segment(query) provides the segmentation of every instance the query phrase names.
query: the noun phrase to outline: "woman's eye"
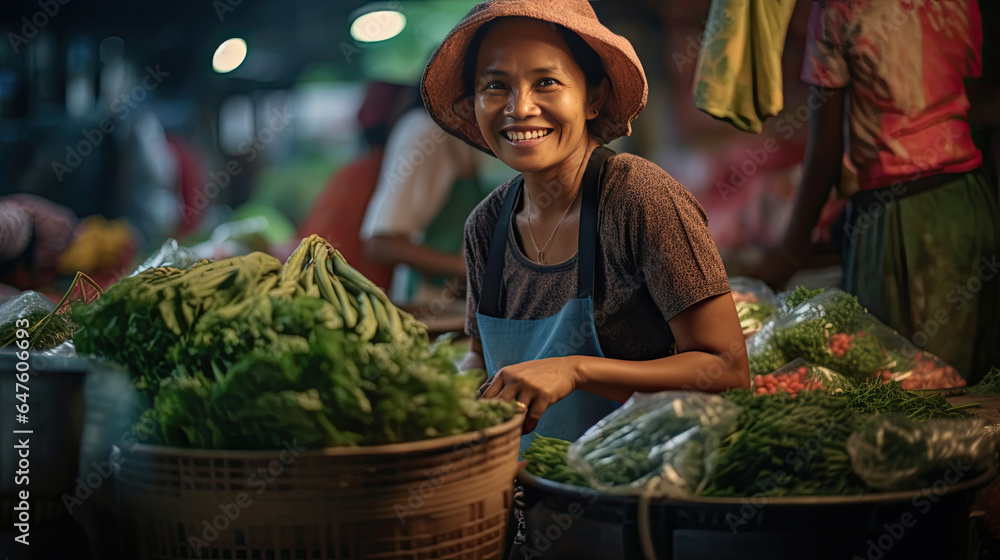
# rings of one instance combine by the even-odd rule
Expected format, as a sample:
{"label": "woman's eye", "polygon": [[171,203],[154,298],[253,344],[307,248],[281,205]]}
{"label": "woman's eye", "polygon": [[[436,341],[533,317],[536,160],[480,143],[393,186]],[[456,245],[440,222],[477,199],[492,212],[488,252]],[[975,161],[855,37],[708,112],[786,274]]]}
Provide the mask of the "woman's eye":
{"label": "woman's eye", "polygon": [[549,87],[553,86],[557,84],[556,80],[555,80],[551,78],[545,78],[541,80],[540,80],[538,84],[541,87]]}
{"label": "woman's eye", "polygon": [[483,88],[483,89],[487,90],[496,89],[503,89],[504,85],[500,82],[496,81],[493,81],[486,83]]}

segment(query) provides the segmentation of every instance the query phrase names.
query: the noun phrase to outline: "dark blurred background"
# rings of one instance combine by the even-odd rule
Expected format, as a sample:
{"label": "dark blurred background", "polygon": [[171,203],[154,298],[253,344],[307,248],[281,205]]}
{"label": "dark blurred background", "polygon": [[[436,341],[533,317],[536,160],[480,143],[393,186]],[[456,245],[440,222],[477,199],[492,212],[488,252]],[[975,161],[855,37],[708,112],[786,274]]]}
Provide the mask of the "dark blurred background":
{"label": "dark blurred background", "polygon": [[[170,2],[132,2],[101,0],[5,0],[0,7],[0,192],[30,192],[67,206],[81,217],[126,218],[134,248],[142,256],[170,236],[190,245],[217,241],[203,251],[224,252],[216,226],[250,216],[267,217],[263,240],[273,243],[290,238],[331,175],[365,148],[357,116],[368,82],[415,84],[433,47],[475,2],[460,0],[409,0],[375,3],[352,0],[181,0]],[[694,67],[709,8],[709,1],[605,0],[592,3],[602,21],[634,43],[650,82],[649,104],[634,125],[634,135],[613,146],[654,160],[693,191],[707,209],[713,234],[733,274],[754,262],[763,246],[775,242],[785,223],[798,181],[808,122],[795,113],[805,102],[808,90],[798,79],[810,1],[799,0],[784,46],[785,112],[765,123],[762,135],[746,134],[695,109],[691,96]],[[1000,120],[995,24],[1000,22],[998,1],[982,0],[985,76],[970,89],[977,137],[983,149],[995,154]],[[351,25],[360,14],[381,9],[403,13],[407,22],[401,33],[385,41],[365,42],[351,35]],[[719,184],[731,178],[731,166],[772,137],[782,147],[735,192],[725,196]],[[229,38],[245,41],[246,58],[231,72],[213,70],[213,55]],[[484,176],[498,184],[512,173],[497,162],[484,157]],[[383,19],[368,23],[368,32],[382,33],[394,23]],[[835,203],[826,218],[827,226],[837,215]],[[227,55],[240,59],[238,41]]]}

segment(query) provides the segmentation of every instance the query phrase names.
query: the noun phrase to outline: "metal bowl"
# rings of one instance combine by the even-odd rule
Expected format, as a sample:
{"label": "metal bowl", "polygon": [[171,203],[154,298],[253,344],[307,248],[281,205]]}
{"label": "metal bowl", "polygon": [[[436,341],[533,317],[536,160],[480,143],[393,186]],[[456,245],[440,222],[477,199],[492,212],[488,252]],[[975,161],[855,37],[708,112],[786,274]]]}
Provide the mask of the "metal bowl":
{"label": "metal bowl", "polygon": [[[77,472],[84,415],[83,384],[90,367],[86,360],[43,352],[28,351],[28,371],[30,375],[26,392],[16,385],[17,367],[22,361],[12,349],[0,350],[0,418],[0,433],[6,434],[4,440],[14,442],[11,438],[28,440],[30,492],[33,497],[56,497],[73,488]],[[0,495],[11,495],[29,488],[25,485],[15,485],[15,474],[18,469],[18,463],[12,450],[11,460],[4,460],[1,467]],[[16,397],[18,393],[27,394],[27,424],[17,421],[16,406],[24,403]],[[31,430],[30,434],[14,434],[15,430]]]}
{"label": "metal bowl", "polygon": [[[844,496],[709,498],[692,500],[652,499],[648,512],[651,543],[657,559],[728,559],[873,558],[882,560],[924,558],[966,560],[969,546],[970,514],[977,490],[986,486],[996,477],[996,469],[980,473],[966,472],[956,480],[943,481],[929,489]],[[639,499],[630,497],[614,496],[533,476],[522,469],[517,478],[524,486],[524,509],[529,541],[520,550],[524,557],[594,559],[644,557],[640,533]]]}

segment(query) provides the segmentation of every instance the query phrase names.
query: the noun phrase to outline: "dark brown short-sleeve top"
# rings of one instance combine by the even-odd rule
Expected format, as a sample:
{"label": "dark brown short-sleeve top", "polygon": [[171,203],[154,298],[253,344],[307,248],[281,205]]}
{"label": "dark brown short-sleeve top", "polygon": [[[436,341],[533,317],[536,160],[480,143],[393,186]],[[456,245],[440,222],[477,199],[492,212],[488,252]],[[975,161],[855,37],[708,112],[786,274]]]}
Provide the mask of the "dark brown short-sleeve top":
{"label": "dark brown short-sleeve top", "polygon": [[[654,163],[628,153],[612,156],[605,165],[600,196],[594,298],[598,339],[606,357],[633,360],[655,359],[675,353],[674,337],[666,321],[703,299],[730,291],[726,272],[708,228],[705,211],[690,192]],[[577,294],[577,255],[557,265],[541,265],[527,259],[518,243],[511,220],[505,257],[501,290],[501,312],[506,319],[541,319],[554,315]],[[465,225],[466,260],[469,278],[467,301],[466,334],[479,339],[476,317],[492,232],[512,180],[494,190],[471,214]]]}

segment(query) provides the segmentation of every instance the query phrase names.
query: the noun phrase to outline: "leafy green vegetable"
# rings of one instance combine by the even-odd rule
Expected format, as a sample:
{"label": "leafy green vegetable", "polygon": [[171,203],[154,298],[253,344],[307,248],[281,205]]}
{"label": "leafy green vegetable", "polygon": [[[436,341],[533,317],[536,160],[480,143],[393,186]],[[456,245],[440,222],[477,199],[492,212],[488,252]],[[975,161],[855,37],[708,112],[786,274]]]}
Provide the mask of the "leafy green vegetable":
{"label": "leafy green vegetable", "polygon": [[[873,334],[875,323],[854,295],[838,291],[820,303],[810,300],[800,303],[791,311],[794,321],[786,318],[784,322],[769,324],[770,330],[759,348],[750,354],[750,368],[753,375],[764,375],[797,358],[802,358],[810,363],[831,369],[857,382],[869,378],[891,365],[891,361],[878,338]],[[786,300],[786,306],[813,292],[799,287]]]}
{"label": "leafy green vegetable", "polygon": [[188,269],[154,268],[119,282],[94,304],[74,306],[74,318],[87,327],[75,336],[78,352],[100,355],[128,366],[134,385],[147,397],[159,427],[155,436],[158,443],[188,447],[242,449],[271,449],[293,440],[308,447],[393,443],[466,432],[495,425],[513,416],[512,403],[476,400],[477,376],[458,374],[448,340],[430,344],[424,326],[392,304],[381,291],[353,269],[324,241],[315,236],[306,239],[284,265],[260,252],[212,263],[205,260]]}
{"label": "leafy green vegetable", "polygon": [[971,405],[957,407],[950,405],[940,393],[916,393],[903,389],[898,382],[883,383],[880,379],[875,379],[846,390],[843,395],[848,401],[848,407],[863,414],[900,413],[915,421],[924,421],[943,418],[966,418],[973,415],[967,408]]}
{"label": "leafy green vegetable", "polygon": [[850,459],[846,450],[846,442],[851,433],[862,426],[864,417],[847,407],[846,400],[820,391],[806,391],[793,398],[784,393],[755,395],[747,390],[728,390],[722,394],[724,398],[742,407],[735,431],[723,440],[716,466],[702,495],[709,496],[787,496],[861,493],[866,486],[852,472]]}
{"label": "leafy green vegetable", "polygon": [[818,295],[824,291],[824,288],[810,289],[800,285],[793,290],[790,294],[785,297],[784,302],[784,307],[786,310],[790,310],[804,302]]}
{"label": "leafy green vegetable", "polygon": [[991,394],[1000,393],[1000,367],[993,366],[977,385],[973,386],[968,389],[968,394]]}
{"label": "leafy green vegetable", "polygon": [[30,348],[34,350],[48,350],[56,347],[71,339],[78,327],[67,317],[60,314],[53,314],[46,310],[39,309],[30,311],[19,317],[13,318],[7,322],[0,325],[0,348],[13,347],[19,339],[17,335],[17,319],[27,319],[27,324],[36,328],[29,331]]}
{"label": "leafy green vegetable", "polygon": [[583,476],[569,465],[567,459],[567,452],[571,442],[564,440],[542,436],[536,434],[531,444],[522,454],[522,458],[528,461],[526,469],[531,474],[557,482],[583,487],[589,486]]}
{"label": "leafy green vegetable", "polygon": [[776,306],[763,302],[750,302],[740,301],[735,304],[742,329],[744,334],[756,332],[763,326],[764,322],[776,314],[778,310]]}

